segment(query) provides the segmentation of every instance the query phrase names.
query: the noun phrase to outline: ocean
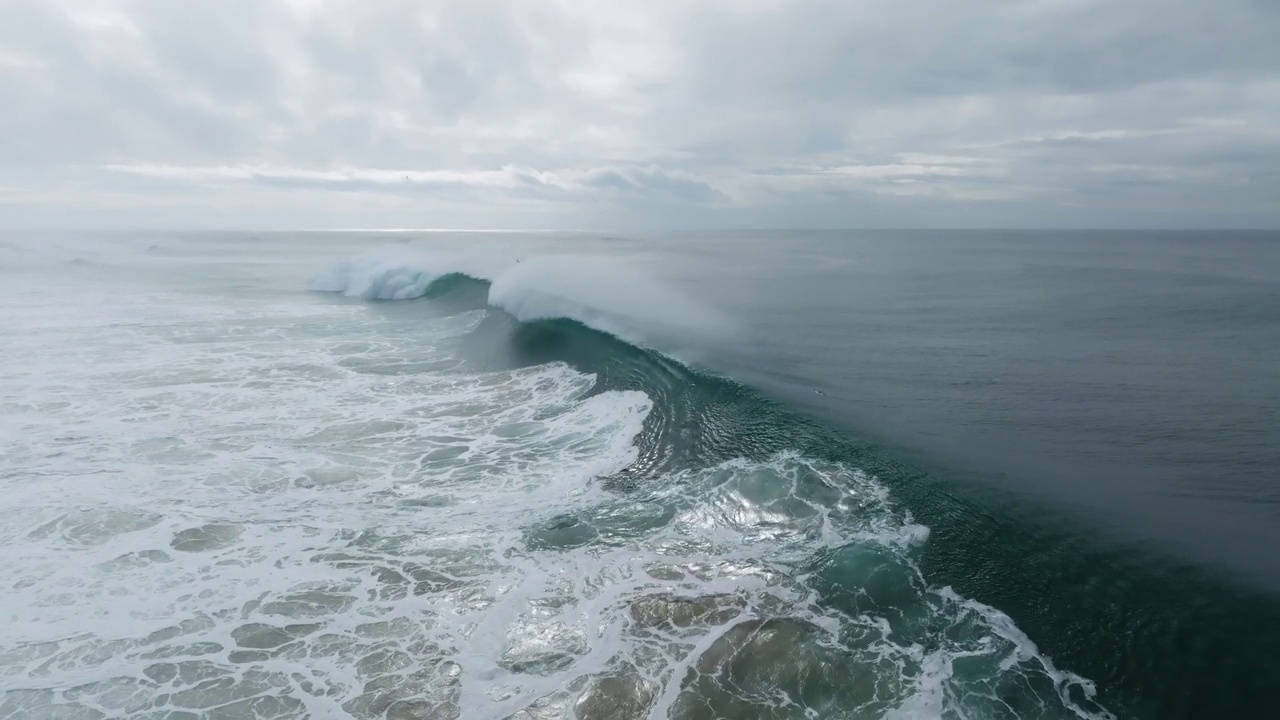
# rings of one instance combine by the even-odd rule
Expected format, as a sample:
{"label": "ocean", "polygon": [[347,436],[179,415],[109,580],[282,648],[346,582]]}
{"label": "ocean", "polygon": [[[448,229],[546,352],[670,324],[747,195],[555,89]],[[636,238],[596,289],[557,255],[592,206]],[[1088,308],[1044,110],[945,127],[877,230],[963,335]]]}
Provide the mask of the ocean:
{"label": "ocean", "polygon": [[293,233],[4,233],[0,241],[0,718],[464,718],[679,718],[1193,718],[1273,716],[1280,653],[1280,233],[968,231],[725,232],[652,235],[350,231]]}

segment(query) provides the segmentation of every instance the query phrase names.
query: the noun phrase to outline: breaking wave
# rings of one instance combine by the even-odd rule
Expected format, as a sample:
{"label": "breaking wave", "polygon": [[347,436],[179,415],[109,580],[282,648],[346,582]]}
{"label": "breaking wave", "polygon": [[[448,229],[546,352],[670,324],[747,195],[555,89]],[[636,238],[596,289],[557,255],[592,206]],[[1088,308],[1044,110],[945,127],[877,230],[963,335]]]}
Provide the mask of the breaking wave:
{"label": "breaking wave", "polygon": [[[49,333],[14,332],[11,371],[24,380],[0,388],[14,439],[0,439],[0,456],[24,482],[6,480],[0,594],[0,716],[103,718],[386,718],[639,720],[643,718],[1109,718],[1090,681],[1057,667],[1003,612],[931,583],[917,562],[931,532],[895,503],[890,487],[861,469],[837,432],[791,412],[740,383],[704,374],[657,351],[671,339],[732,330],[714,312],[613,261],[556,256],[496,264],[482,258],[429,258],[398,248],[345,261],[311,284],[312,289],[398,303],[328,302],[298,292],[267,307],[257,298],[138,294],[104,304],[87,295],[75,311],[48,318]],[[74,340],[99,350],[97,362],[49,363],[48,358],[80,357],[60,343]]]}
{"label": "breaking wave", "polygon": [[402,246],[377,250],[342,262],[310,283],[312,291],[339,293],[368,300],[411,300],[437,293],[444,282],[469,279],[486,284],[488,304],[524,322],[560,318],[570,319],[639,344],[688,345],[693,341],[724,340],[735,332],[730,322],[716,311],[651,279],[647,274],[617,261],[593,256],[562,255],[539,255],[516,261],[500,261],[484,255],[428,255]]}
{"label": "breaking wave", "polygon": [[[1109,717],[1088,680],[1057,668],[1003,612],[928,583],[913,559],[930,532],[893,504],[885,485],[844,462],[821,460],[810,452],[823,432],[732,381],[705,375],[644,347],[653,339],[728,333],[719,316],[614,260],[542,255],[498,268],[399,256],[358,259],[313,282],[312,288],[379,300],[430,297],[444,302],[468,287],[481,289],[486,310],[500,311],[475,333],[497,335],[527,363],[564,362],[595,377],[593,392],[636,392],[651,400],[651,409],[632,439],[638,455],[602,477],[615,492],[595,504],[563,509],[525,531],[524,548],[555,553],[541,560],[561,569],[540,576],[548,585],[517,603],[519,619],[493,631],[492,644],[508,648],[497,666],[520,677],[518,699],[498,713],[527,712],[531,716],[714,718],[718,717]],[[569,569],[585,578],[581,587],[544,579]],[[464,667],[495,663],[475,658]]]}

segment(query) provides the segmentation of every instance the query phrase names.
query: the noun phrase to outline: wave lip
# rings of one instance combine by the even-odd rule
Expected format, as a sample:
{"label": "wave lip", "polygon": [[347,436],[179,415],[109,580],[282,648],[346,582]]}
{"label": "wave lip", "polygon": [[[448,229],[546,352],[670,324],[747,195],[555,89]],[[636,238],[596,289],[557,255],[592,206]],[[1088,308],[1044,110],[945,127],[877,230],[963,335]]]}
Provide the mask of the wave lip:
{"label": "wave lip", "polygon": [[729,327],[729,321],[705,305],[653,279],[642,269],[625,266],[616,259],[573,255],[546,255],[526,259],[493,278],[488,301],[523,322],[559,318],[574,319],[596,329],[628,337],[648,331],[684,337],[723,334]]}
{"label": "wave lip", "polygon": [[352,263],[343,263],[327,275],[315,279],[310,286],[312,290],[324,292],[340,292],[350,296],[368,299],[401,300],[421,297],[436,277],[407,267],[399,266],[363,266]]}
{"label": "wave lip", "polygon": [[312,291],[340,293],[369,300],[409,300],[425,296],[445,277],[464,276],[488,284],[488,304],[523,322],[565,318],[642,345],[679,345],[686,350],[691,343],[726,339],[734,334],[732,323],[713,309],[659,282],[641,269],[629,267],[617,258],[565,254],[543,255],[514,260],[476,254],[429,254],[413,248],[394,245],[341,261],[309,284]]}
{"label": "wave lip", "polygon": [[481,256],[453,255],[435,257],[401,246],[377,249],[339,262],[326,273],[313,279],[309,285],[311,291],[339,293],[368,300],[409,300],[423,297],[435,282],[448,275],[465,275],[481,280],[488,280],[502,264]]}

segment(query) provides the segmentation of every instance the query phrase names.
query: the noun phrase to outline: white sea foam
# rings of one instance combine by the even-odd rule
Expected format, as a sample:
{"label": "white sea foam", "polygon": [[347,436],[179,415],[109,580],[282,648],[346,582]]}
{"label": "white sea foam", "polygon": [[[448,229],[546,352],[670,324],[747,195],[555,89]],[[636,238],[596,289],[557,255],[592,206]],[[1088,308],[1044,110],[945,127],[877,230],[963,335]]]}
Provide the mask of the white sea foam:
{"label": "white sea foam", "polygon": [[319,292],[335,292],[371,300],[403,300],[423,297],[432,283],[445,275],[453,273],[465,274],[478,279],[488,279],[501,272],[508,262],[489,254],[473,253],[431,253],[405,245],[384,246],[340,261],[327,272],[313,279],[309,288]]}
{"label": "white sea foam", "polygon": [[[594,377],[557,363],[501,372],[475,372],[459,359],[457,345],[491,311],[403,316],[306,294],[218,295],[216,303],[178,274],[151,288],[77,280],[61,305],[35,293],[7,297],[0,329],[11,342],[0,369],[0,627],[0,716],[114,718],[224,717],[701,718],[712,708],[724,715],[755,716],[762,707],[815,714],[981,717],[1012,686],[1059,701],[1042,714],[1091,716],[1079,703],[1091,685],[1054,667],[1002,613],[928,585],[910,558],[929,532],[894,507],[883,484],[851,467],[790,454],[679,471],[628,493],[607,492],[599,481],[631,464],[652,401],[639,391],[593,393]],[[557,286],[533,266],[493,286],[518,297]]]}
{"label": "white sea foam", "polygon": [[[175,293],[150,293],[105,304],[4,314],[14,338],[0,398],[5,497],[0,524],[8,549],[0,563],[3,576],[0,681],[6,692],[4,709],[34,717],[59,712],[139,716],[168,707],[248,713],[250,707],[331,716],[370,701],[364,686],[389,672],[376,658],[399,658],[439,622],[425,620],[451,602],[484,604],[514,570],[502,555],[520,546],[521,526],[549,511],[591,501],[594,477],[622,468],[636,456],[632,442],[651,406],[647,397],[635,392],[586,395],[593,379],[558,363],[504,373],[463,373],[449,351],[451,343],[477,325],[485,311],[414,323],[410,335],[369,320],[361,309],[303,298],[267,309],[247,302],[205,306]],[[67,352],[83,345],[102,353],[93,363]],[[400,373],[406,361],[437,364],[427,372]],[[266,656],[281,649],[303,653],[285,664]],[[458,643],[462,629],[454,622],[440,632]]]}

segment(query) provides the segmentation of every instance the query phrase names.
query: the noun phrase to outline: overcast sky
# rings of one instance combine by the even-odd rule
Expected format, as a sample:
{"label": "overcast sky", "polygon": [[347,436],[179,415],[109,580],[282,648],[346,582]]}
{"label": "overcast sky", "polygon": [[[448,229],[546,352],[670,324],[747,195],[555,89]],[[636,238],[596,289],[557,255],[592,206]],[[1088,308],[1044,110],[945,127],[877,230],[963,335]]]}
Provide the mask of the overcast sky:
{"label": "overcast sky", "polygon": [[434,227],[611,229],[683,227],[1280,226],[1280,0],[464,0],[412,2],[399,0],[0,0],[0,226],[159,227]]}

